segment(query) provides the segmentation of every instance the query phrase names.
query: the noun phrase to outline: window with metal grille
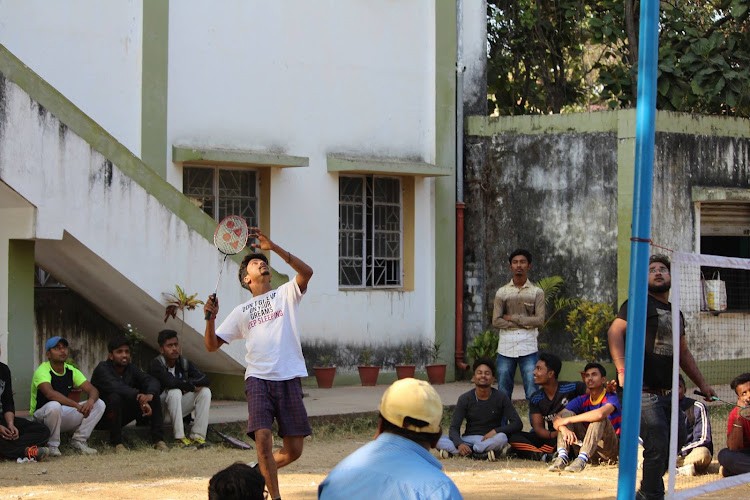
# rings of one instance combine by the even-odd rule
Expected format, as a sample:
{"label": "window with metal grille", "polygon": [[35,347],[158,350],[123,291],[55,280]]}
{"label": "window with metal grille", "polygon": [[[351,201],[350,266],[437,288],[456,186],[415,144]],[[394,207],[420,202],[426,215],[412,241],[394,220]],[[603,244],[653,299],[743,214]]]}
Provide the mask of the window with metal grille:
{"label": "window with metal grille", "polygon": [[[700,245],[698,251],[703,254],[707,254],[731,257],[750,258],[750,203],[744,202],[701,202],[699,206],[700,236]],[[731,311],[746,311],[750,309],[750,271],[739,269],[720,269],[707,266],[702,266],[701,270],[706,279],[712,279],[716,271],[720,273],[719,278],[725,282],[727,294],[727,309]]]}
{"label": "window with metal grille", "polygon": [[393,288],[402,286],[402,241],[403,237],[402,216],[402,194],[401,179],[392,177],[372,176],[339,176],[339,283],[340,287],[365,288]]}
{"label": "window with metal grille", "polygon": [[223,168],[207,166],[189,166],[185,165],[183,171],[183,192],[188,198],[205,212],[218,221],[229,215],[239,215],[245,218],[250,227],[258,226],[258,180],[257,172],[253,170],[234,168]]}

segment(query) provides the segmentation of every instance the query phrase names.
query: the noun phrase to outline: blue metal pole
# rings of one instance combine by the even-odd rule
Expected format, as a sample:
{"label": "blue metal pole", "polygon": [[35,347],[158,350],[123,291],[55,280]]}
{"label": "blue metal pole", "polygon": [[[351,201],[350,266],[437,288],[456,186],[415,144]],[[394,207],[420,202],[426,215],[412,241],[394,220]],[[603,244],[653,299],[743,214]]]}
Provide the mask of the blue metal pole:
{"label": "blue metal pole", "polygon": [[632,500],[635,496],[635,487],[637,463],[637,449],[640,424],[647,299],[649,246],[651,223],[653,164],[655,135],[655,109],[657,81],[659,0],[643,0],[640,6],[639,48],[635,146],[635,170],[630,269],[627,327],[625,357],[625,384],[622,404],[623,410],[623,420],[621,432],[617,499],[622,500]]}

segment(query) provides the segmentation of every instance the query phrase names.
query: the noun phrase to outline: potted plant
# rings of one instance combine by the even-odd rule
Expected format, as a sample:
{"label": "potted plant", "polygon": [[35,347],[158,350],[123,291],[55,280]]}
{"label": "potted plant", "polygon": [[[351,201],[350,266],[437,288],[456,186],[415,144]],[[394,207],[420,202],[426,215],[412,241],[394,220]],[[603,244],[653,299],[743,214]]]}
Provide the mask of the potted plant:
{"label": "potted plant", "polygon": [[362,386],[375,386],[377,383],[377,378],[380,370],[380,366],[374,366],[371,364],[372,358],[372,351],[369,347],[365,347],[361,352],[360,359],[361,363],[358,367],[359,374]]}
{"label": "potted plant", "polygon": [[413,348],[410,344],[406,344],[403,349],[403,355],[402,364],[396,366],[396,372],[398,380],[405,378],[414,378],[416,368],[414,364],[413,357]]}
{"label": "potted plant", "polygon": [[331,355],[322,355],[319,359],[319,365],[313,367],[314,373],[316,378],[317,384],[319,388],[328,389],[332,388],[336,372],[336,366],[331,363]]}
{"label": "potted plant", "polygon": [[430,349],[430,354],[431,364],[425,366],[426,369],[429,383],[434,385],[445,384],[446,368],[446,363],[440,363],[441,359],[440,357],[441,345],[440,341],[435,340]]}

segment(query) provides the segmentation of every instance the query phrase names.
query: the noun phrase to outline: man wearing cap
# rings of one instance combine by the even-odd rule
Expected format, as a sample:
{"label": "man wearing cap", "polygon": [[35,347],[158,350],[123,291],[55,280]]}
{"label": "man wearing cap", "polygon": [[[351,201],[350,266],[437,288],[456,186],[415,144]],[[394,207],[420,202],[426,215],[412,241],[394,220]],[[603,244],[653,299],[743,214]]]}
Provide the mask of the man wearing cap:
{"label": "man wearing cap", "polygon": [[[40,365],[33,374],[31,388],[30,413],[35,421],[44,423],[50,429],[49,448],[50,456],[60,456],[60,432],[75,431],[70,442],[71,447],[84,454],[94,454],[98,451],[87,445],[87,440],[104,413],[106,405],[99,398],[99,392],[78,369],[67,363],[69,342],[58,335],[49,339],[45,344],[45,349],[48,360]],[[68,394],[74,389],[80,389],[88,394],[88,399],[82,403],[69,398]]]}
{"label": "man wearing cap", "polygon": [[[473,458],[494,461],[508,449],[508,436],[522,430],[522,422],[507,395],[491,387],[494,381],[495,367],[492,360],[479,358],[473,365],[473,380],[475,388],[459,396],[452,418],[448,436],[442,436],[436,445],[442,459],[455,455],[466,456]],[[465,419],[466,424],[464,435],[460,432]]]}
{"label": "man wearing cap", "polygon": [[92,383],[102,392],[102,397],[107,403],[107,411],[101,425],[110,430],[110,443],[117,453],[126,451],[122,437],[122,427],[141,416],[150,418],[150,434],[154,449],[167,452],[168,448],[163,439],[163,416],[160,397],[160,386],[158,380],[144,372],[131,362],[130,342],[123,334],[113,339],[108,343],[108,359],[99,363],[92,374]]}
{"label": "man wearing cap", "polygon": [[424,381],[411,378],[395,381],[385,392],[380,402],[377,434],[375,440],[365,445],[340,462],[319,486],[318,497],[322,500],[365,498],[405,498],[462,499],[461,495],[454,483],[442,470],[441,464],[430,452],[440,439],[443,408],[440,397],[431,385]]}
{"label": "man wearing cap", "polygon": [[[298,307],[313,274],[312,267],[271,241],[257,227],[250,228],[250,238],[256,238],[259,242],[249,245],[253,248],[276,253],[297,273],[293,279],[273,290],[271,283],[271,270],[266,256],[261,253],[252,253],[245,256],[240,266],[239,279],[241,286],[252,293],[252,298],[234,309],[216,330],[215,321],[219,308],[216,296],[209,297],[204,308],[207,316],[204,340],[208,352],[215,352],[222,344],[237,340],[244,340],[246,348],[245,392],[248,404],[248,435],[256,441],[259,466],[272,499],[280,498],[277,470],[295,461],[301,456],[305,436],[312,432],[302,398],[301,377],[307,376],[297,324]],[[279,435],[283,440],[282,447],[274,452],[272,426],[274,420],[278,423]]]}

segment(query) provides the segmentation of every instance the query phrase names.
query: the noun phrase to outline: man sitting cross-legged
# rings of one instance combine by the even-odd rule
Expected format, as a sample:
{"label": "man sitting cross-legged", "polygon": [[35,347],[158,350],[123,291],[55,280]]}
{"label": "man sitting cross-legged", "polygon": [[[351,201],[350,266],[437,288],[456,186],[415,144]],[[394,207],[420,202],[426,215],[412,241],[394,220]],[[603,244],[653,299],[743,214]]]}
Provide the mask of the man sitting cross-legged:
{"label": "man sitting cross-legged", "polygon": [[[618,458],[620,424],[621,420],[621,406],[616,393],[607,391],[606,371],[600,363],[588,363],[584,369],[583,376],[589,393],[573,399],[552,423],[557,432],[557,456],[548,470],[554,471],[581,472],[591,458],[613,462]],[[578,455],[574,461],[568,464],[569,458],[568,452],[574,447],[579,448]]]}
{"label": "man sitting cross-legged", "polygon": [[[491,387],[494,380],[495,370],[494,362],[488,359],[478,359],[473,366],[475,388],[459,396],[452,418],[448,436],[442,435],[436,446],[442,459],[454,455],[469,456],[473,458],[495,460],[502,452],[508,443],[508,435],[521,429],[522,423],[509,398],[503,393]],[[461,424],[466,421],[465,434],[461,436]]]}
{"label": "man sitting cross-legged", "polygon": [[541,388],[533,393],[529,401],[529,410],[532,429],[529,433],[523,431],[512,434],[509,438],[510,444],[515,455],[522,459],[549,461],[556,448],[558,431],[554,429],[552,422],[571,400],[586,393],[586,385],[582,382],[574,382],[558,381],[558,377],[562,367],[562,361],[556,355],[549,353],[540,353],[534,371],[534,382]]}
{"label": "man sitting cross-legged", "polygon": [[[158,342],[161,354],[152,360],[149,371],[150,375],[157,379],[162,387],[161,400],[162,406],[165,410],[165,420],[169,419],[172,423],[174,436],[178,446],[183,448],[197,445],[200,449],[206,445],[206,434],[208,423],[208,417],[212,394],[209,385],[209,378],[203,373],[191,362],[181,355],[180,345],[177,336],[177,332],[173,330],[162,330],[158,335]],[[190,439],[185,434],[183,418],[188,416],[195,409],[195,419],[191,428]]]}
{"label": "man sitting cross-legged", "polygon": [[130,343],[125,336],[119,336],[108,343],[108,359],[99,363],[92,374],[92,382],[100,391],[107,404],[107,411],[102,421],[102,426],[110,430],[110,443],[117,453],[127,451],[122,442],[122,427],[141,416],[150,418],[150,432],[154,448],[160,451],[165,451],[169,448],[163,440],[163,417],[159,395],[160,389],[158,381],[131,363]]}

